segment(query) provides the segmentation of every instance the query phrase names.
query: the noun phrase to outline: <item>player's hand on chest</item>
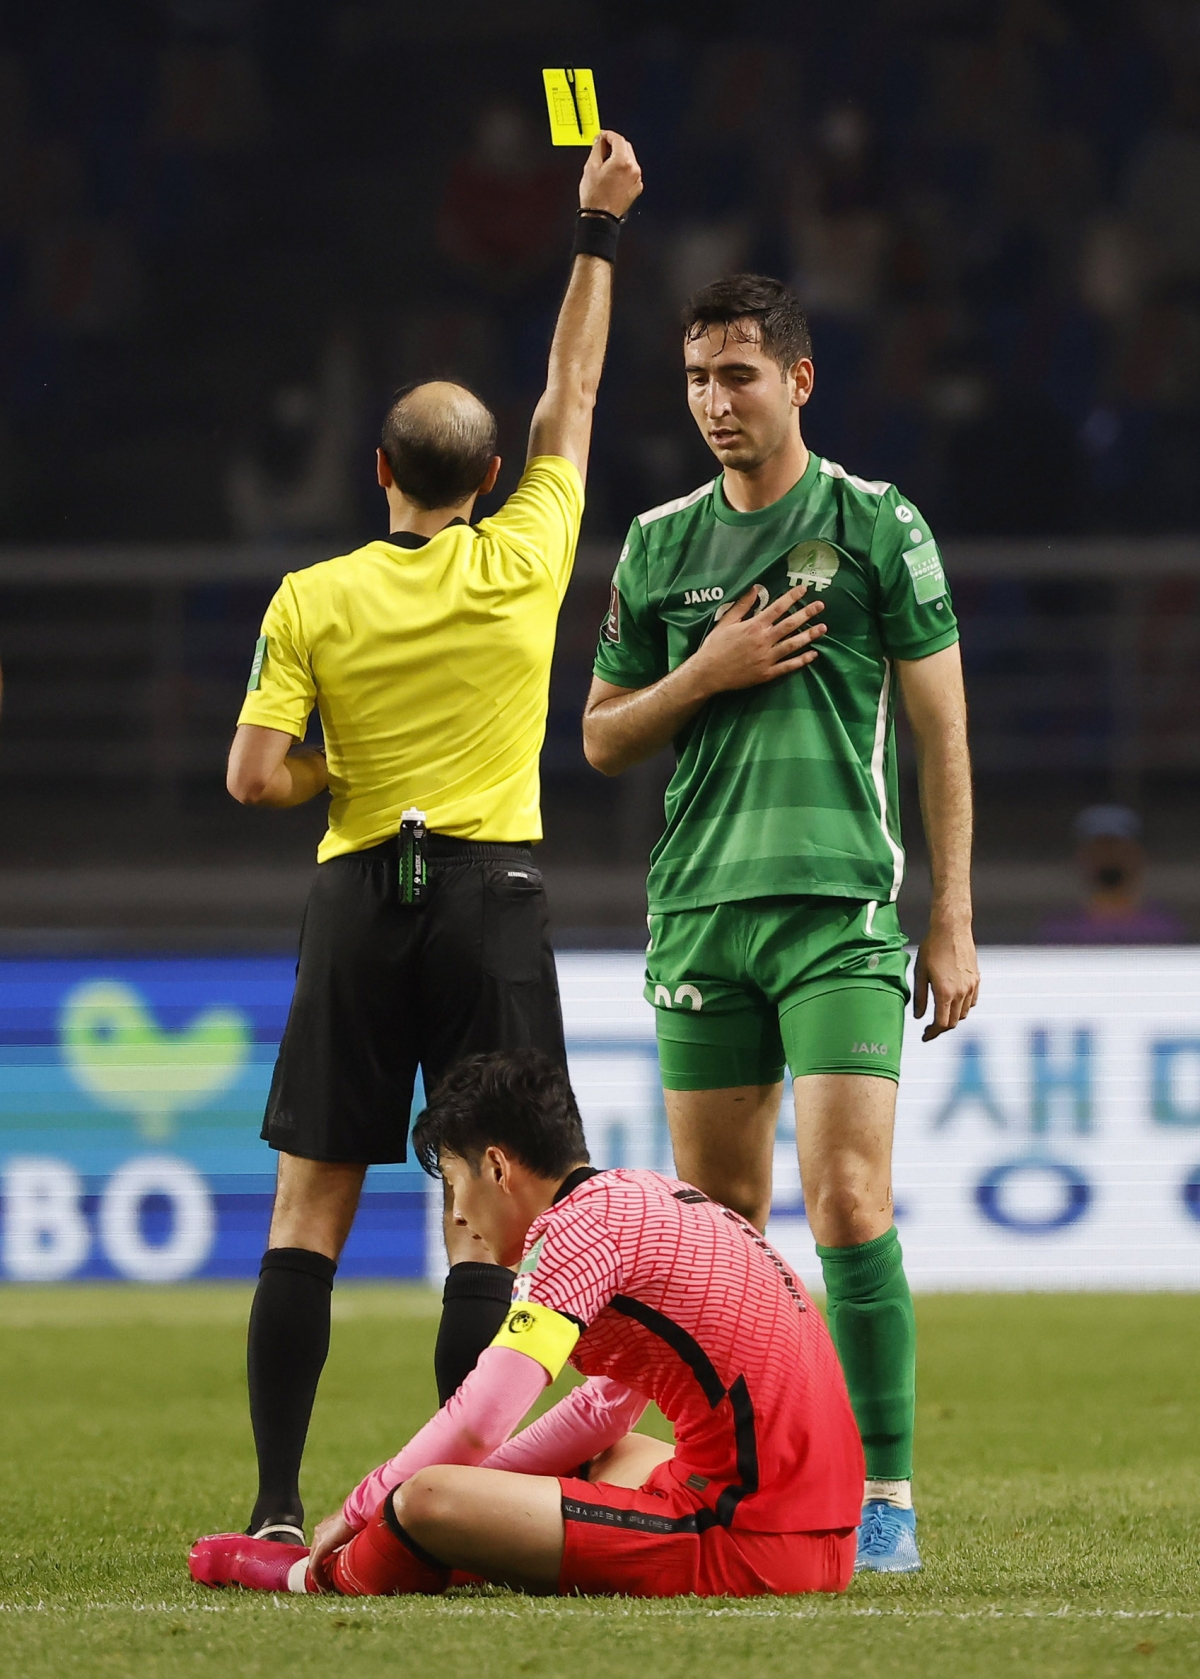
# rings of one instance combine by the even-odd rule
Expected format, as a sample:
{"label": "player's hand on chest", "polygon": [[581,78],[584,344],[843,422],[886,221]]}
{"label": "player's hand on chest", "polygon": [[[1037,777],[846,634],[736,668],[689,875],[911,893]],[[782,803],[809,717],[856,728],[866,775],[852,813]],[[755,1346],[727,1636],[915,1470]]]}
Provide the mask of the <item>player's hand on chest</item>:
{"label": "player's hand on chest", "polygon": [[862,648],[876,639],[873,593],[866,564],[844,548],[824,538],[814,537],[764,550],[761,545],[732,554],[721,562],[710,554],[693,563],[683,562],[663,594],[657,610],[666,628],[669,660],[672,669],[696,652],[711,632],[750,593],[753,597],[747,617],[755,617],[794,588],[802,589],[801,602],[823,601],[819,621],[827,628],[822,644],[823,656],[839,646]]}

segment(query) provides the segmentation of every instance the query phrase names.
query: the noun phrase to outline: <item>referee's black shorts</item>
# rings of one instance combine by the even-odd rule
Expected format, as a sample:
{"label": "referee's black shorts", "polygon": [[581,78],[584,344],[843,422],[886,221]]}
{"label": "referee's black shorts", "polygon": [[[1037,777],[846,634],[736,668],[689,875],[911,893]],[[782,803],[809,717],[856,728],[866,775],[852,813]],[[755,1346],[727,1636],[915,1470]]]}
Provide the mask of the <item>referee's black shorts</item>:
{"label": "referee's black shorts", "polygon": [[565,1065],[561,1011],[542,879],[526,846],[469,842],[429,835],[429,892],[422,906],[399,902],[397,839],[319,864],[302,923],[296,987],[272,1082],[262,1136],[274,1149],[326,1162],[390,1163],[406,1159],[408,1125],[418,1064],[428,1091],[459,1060],[474,1053],[535,1047]]}

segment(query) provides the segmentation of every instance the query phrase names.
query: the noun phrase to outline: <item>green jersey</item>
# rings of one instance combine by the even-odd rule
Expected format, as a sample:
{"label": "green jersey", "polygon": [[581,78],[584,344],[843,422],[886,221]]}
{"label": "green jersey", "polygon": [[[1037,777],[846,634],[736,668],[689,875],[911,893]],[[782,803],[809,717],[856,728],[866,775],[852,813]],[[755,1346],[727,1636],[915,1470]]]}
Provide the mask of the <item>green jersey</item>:
{"label": "green jersey", "polygon": [[677,765],[666,796],[666,829],[652,854],[647,896],[652,913],[764,896],[811,895],[883,901],[896,899],[903,876],[894,731],[893,659],[918,660],[955,643],[958,633],[938,549],[921,514],[889,484],[854,478],[834,462],[812,455],[803,478],[779,501],[755,512],[737,513],[725,500],[721,478],[635,519],[617,565],[594,668],[598,678],[634,690],[656,682],[695,652],[724,610],[754,588],[758,609],[800,583],[825,602],[825,634],[815,663],[764,685],[714,696],[676,738]]}

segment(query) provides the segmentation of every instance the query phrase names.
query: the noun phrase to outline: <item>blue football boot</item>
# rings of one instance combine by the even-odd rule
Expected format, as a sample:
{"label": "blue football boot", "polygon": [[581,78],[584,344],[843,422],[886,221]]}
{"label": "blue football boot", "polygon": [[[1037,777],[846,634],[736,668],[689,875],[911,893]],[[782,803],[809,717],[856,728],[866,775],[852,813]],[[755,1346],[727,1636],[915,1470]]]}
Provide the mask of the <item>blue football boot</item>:
{"label": "blue football boot", "polygon": [[858,1539],[855,1572],[910,1573],[919,1571],[922,1567],[916,1540],[916,1519],[914,1510],[897,1508],[884,1500],[871,1500],[864,1505]]}

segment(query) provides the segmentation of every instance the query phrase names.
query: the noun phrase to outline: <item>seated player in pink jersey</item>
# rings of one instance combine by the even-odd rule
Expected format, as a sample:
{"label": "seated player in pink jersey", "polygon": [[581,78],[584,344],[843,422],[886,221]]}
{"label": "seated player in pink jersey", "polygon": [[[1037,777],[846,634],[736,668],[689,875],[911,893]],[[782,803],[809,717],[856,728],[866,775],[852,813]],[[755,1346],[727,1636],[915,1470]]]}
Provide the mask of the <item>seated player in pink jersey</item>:
{"label": "seated player in pink jersey", "polygon": [[[859,1436],[830,1336],[799,1279],[747,1221],[676,1180],[648,1171],[591,1169],[575,1100],[565,1074],[536,1051],[473,1057],[441,1083],[412,1137],[421,1164],[450,1183],[456,1210],[503,1264],[519,1266],[510,1316],[455,1395],[394,1458],[366,1477],[316,1533],[312,1550],[228,1533],[198,1540],[188,1559],[193,1578],[208,1585],[365,1595],[442,1592],[448,1585],[479,1578],[531,1591],[642,1596],[783,1594],[843,1590],[852,1576],[864,1470]],[[516,1435],[513,1430],[568,1360],[588,1380]],[[674,1425],[675,1448],[631,1431],[651,1399]]]}

